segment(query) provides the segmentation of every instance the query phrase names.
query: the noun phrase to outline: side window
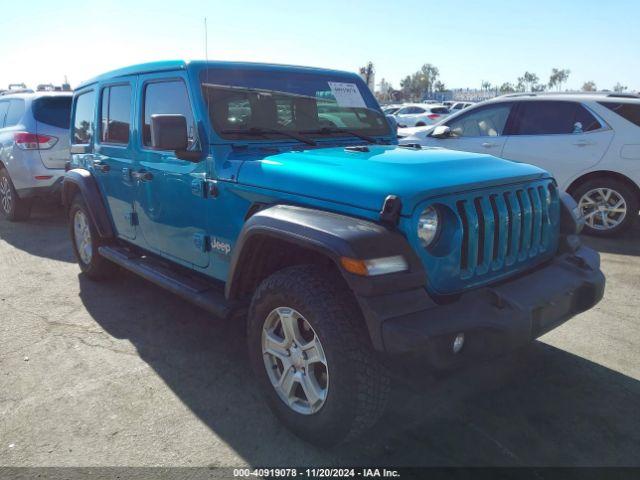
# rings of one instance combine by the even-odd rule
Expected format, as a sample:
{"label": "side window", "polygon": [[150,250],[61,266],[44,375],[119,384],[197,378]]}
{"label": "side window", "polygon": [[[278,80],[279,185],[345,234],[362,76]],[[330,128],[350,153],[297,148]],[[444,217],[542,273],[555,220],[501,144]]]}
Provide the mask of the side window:
{"label": "side window", "polygon": [[635,102],[633,103],[607,102],[598,102],[603,106],[614,112],[635,125],[640,127],[640,103]]}
{"label": "side window", "polygon": [[588,110],[583,105],[577,104],[576,107],[576,112],[574,122],[574,128],[573,133],[577,133],[588,132],[596,130],[603,128],[603,125],[596,119],[592,113]]}
{"label": "side window", "polygon": [[450,127],[452,135],[456,137],[473,137],[496,136],[502,135],[511,110],[511,104],[505,103],[477,109],[466,113],[446,124]]}
{"label": "side window", "polygon": [[228,110],[228,114],[226,120],[227,125],[224,128],[235,128],[245,126],[249,124],[251,120],[251,107],[248,99],[246,95],[239,95],[237,99],[229,99],[227,106]]}
{"label": "side window", "polygon": [[520,103],[514,120],[513,135],[545,135],[581,133],[601,128],[600,123],[581,104],[574,102],[548,101],[531,101]]}
{"label": "side window", "polygon": [[171,81],[166,81],[150,83],[145,86],[144,93],[144,102],[143,145],[151,147],[151,116],[155,114],[177,114],[184,115],[187,123],[188,141],[188,149],[192,148],[196,142],[196,128],[186,86],[182,80],[175,80]]}
{"label": "side window", "polygon": [[5,124],[5,119],[9,106],[9,102],[7,101],[3,101],[1,102],[0,103],[0,128],[3,128]]}
{"label": "side window", "polygon": [[88,91],[90,92],[83,93],[76,97],[75,102],[72,139],[74,144],[90,144],[93,136],[93,128],[95,101],[95,91]]}
{"label": "side window", "polygon": [[102,90],[101,115],[101,142],[115,144],[127,145],[129,141],[131,105],[131,87],[128,85],[118,85],[107,87]]}
{"label": "side window", "polygon": [[18,99],[10,99],[8,110],[6,114],[4,126],[8,127],[17,125],[20,121],[25,111],[25,107],[24,100]]}

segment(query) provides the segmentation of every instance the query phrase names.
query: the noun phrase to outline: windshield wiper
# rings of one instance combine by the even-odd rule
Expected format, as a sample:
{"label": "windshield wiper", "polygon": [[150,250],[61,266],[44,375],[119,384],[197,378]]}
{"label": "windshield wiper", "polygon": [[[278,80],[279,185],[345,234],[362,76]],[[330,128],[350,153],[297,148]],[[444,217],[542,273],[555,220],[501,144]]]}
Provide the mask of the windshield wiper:
{"label": "windshield wiper", "polygon": [[253,127],[246,129],[226,129],[221,131],[220,133],[225,134],[254,135],[279,134],[299,141],[309,145],[316,146],[317,142],[300,134],[288,131],[259,127]]}
{"label": "windshield wiper", "polygon": [[323,127],[316,130],[309,130],[298,132],[305,134],[324,134],[343,133],[351,135],[359,138],[373,144],[377,144],[378,143],[377,139],[350,129],[341,128],[335,127]]}

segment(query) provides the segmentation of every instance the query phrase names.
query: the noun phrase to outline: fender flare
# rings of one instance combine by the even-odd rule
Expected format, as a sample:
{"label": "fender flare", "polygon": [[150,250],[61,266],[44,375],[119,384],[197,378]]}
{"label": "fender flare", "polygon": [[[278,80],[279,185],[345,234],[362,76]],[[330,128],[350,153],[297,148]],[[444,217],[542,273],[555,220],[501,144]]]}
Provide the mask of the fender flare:
{"label": "fender flare", "polygon": [[99,235],[103,238],[114,238],[114,230],[106,207],[102,196],[94,176],[88,170],[78,168],[67,171],[64,177],[62,189],[62,196],[63,204],[68,208],[73,198],[73,192],[77,189],[83,197],[86,206]]}
{"label": "fender flare", "polygon": [[[403,235],[398,231],[371,221],[325,211],[289,205],[275,205],[259,211],[246,221],[237,239],[232,256],[225,289],[226,296],[230,299],[237,298],[239,280],[245,268],[251,268],[248,262],[247,246],[250,240],[258,236],[265,236],[314,251],[332,260],[356,296],[374,296],[406,290],[425,285],[426,277],[422,263]],[[346,257],[364,260],[391,256],[402,255],[409,265],[408,271],[377,276],[365,277],[352,274],[343,269],[339,258]]]}

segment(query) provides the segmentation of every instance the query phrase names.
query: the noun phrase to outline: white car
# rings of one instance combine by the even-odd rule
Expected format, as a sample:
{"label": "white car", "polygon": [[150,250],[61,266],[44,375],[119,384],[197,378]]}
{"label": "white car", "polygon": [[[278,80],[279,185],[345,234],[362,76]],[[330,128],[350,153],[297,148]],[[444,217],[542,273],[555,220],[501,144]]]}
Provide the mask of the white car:
{"label": "white car", "polygon": [[398,130],[400,143],[442,147],[449,149],[485,153],[511,160],[534,164],[552,172],[560,188],[574,196],[586,221],[585,233],[603,236],[618,234],[629,227],[636,220],[640,207],[640,96],[620,94],[511,94],[478,104],[453,115],[431,127]]}
{"label": "white car", "polygon": [[392,115],[402,108],[402,104],[394,104],[390,105],[386,105],[381,107],[384,114],[387,115]]}
{"label": "white car", "polygon": [[400,128],[433,125],[449,115],[449,111],[445,106],[438,104],[407,104],[393,114],[394,115]]}
{"label": "white car", "polygon": [[462,101],[464,102],[454,102],[452,106],[449,107],[452,114],[469,107],[475,104],[477,102],[466,102]]}

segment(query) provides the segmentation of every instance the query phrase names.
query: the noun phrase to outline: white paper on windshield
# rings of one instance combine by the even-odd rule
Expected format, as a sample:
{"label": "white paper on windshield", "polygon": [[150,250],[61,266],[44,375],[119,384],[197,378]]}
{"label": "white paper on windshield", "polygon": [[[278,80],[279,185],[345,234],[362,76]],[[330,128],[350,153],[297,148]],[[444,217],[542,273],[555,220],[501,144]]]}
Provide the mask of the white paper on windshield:
{"label": "white paper on windshield", "polygon": [[339,106],[349,108],[366,108],[366,105],[362,96],[356,84],[340,82],[327,82]]}

